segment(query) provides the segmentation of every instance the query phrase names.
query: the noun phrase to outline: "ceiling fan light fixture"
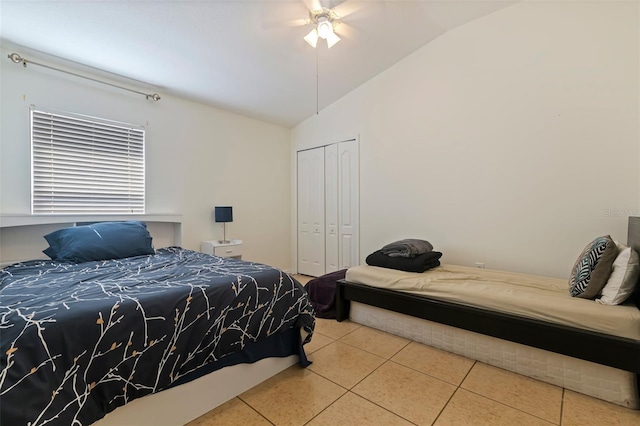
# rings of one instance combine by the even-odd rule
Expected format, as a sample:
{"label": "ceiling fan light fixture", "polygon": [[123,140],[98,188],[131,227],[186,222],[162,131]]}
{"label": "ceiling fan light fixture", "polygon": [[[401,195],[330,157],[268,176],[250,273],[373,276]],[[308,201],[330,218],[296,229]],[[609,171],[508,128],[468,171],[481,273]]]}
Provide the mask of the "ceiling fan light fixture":
{"label": "ceiling fan light fixture", "polygon": [[318,32],[315,28],[309,32],[304,38],[305,41],[310,45],[315,48],[317,46],[318,36]]}
{"label": "ceiling fan light fixture", "polygon": [[318,20],[317,32],[318,32],[319,37],[323,39],[327,39],[332,33],[333,35],[333,29],[332,25],[326,17],[320,17]]}
{"label": "ceiling fan light fixture", "polygon": [[332,31],[326,38],[328,48],[330,48],[342,39],[338,36]]}
{"label": "ceiling fan light fixture", "polygon": [[334,33],[334,27],[340,23],[340,18],[333,10],[325,8],[317,10],[309,11],[309,23],[315,24],[317,26],[311,32],[304,37],[304,40],[313,47],[316,48],[318,38],[326,39],[329,48],[336,44],[341,39]]}

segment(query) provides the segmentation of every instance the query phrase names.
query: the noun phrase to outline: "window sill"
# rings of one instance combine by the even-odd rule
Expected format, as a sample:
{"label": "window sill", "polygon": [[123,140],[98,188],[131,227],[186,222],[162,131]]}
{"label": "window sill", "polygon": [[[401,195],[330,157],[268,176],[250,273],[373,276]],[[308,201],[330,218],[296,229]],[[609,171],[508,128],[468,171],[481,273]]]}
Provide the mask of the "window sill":
{"label": "window sill", "polygon": [[31,215],[29,214],[19,215],[4,214],[0,216],[0,228],[15,227],[33,225],[56,224],[67,223],[72,224],[86,222],[115,221],[136,220],[148,222],[157,222],[178,223],[182,223],[182,215],[170,214],[140,214],[124,215],[120,214],[110,215],[106,214],[94,215],[90,214],[82,215]]}

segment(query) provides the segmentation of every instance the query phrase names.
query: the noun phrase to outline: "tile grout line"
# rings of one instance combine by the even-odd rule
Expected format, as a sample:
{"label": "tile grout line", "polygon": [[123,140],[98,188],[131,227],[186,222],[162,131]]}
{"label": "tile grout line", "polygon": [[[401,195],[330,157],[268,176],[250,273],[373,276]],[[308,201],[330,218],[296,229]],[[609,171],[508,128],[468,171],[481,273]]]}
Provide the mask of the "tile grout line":
{"label": "tile grout line", "polygon": [[[384,361],[384,362],[374,369],[372,371],[351,387],[350,391],[355,388],[355,387],[361,383],[376,371],[388,362],[391,361],[388,359]],[[358,395],[364,398],[363,396],[358,394],[354,392],[354,394]],[[368,402],[369,400],[365,398]],[[372,401],[371,401],[369,402],[374,402]]]}
{"label": "tile grout line", "polygon": [[473,360],[473,362],[471,366],[458,385],[456,385],[456,389],[455,390],[444,405],[434,420],[432,424],[432,425],[436,425],[435,424],[457,392],[461,389],[462,384],[466,379],[475,365],[477,361],[478,360]]}
{"label": "tile grout line", "polygon": [[347,389],[347,392],[346,392],[339,397],[337,399],[321,410],[310,419],[308,421],[304,422],[302,426],[307,425],[324,412],[334,404],[344,397],[349,391]]}
{"label": "tile grout line", "polygon": [[395,412],[380,405],[374,401],[370,400],[364,396],[359,394],[353,390],[356,386],[362,382],[380,368],[384,365],[389,362],[394,362],[390,360],[392,359],[388,359],[379,366],[375,368],[372,372],[368,374],[362,379],[358,382],[350,389],[348,391],[369,402],[375,405],[396,416],[401,418],[414,425],[417,424],[412,421]]}
{"label": "tile grout line", "polygon": [[[416,423],[389,409],[385,407],[380,405],[374,401],[372,401],[356,392],[353,389],[359,384],[384,365],[390,362],[400,366],[406,367],[394,361],[389,358],[382,364],[376,368],[370,373],[357,383],[350,389],[348,391],[379,407],[392,414],[403,419],[412,424],[415,425]],[[424,374],[429,377],[431,377],[437,380],[442,380],[425,374],[421,372],[413,370],[421,374]],[[448,403],[448,400],[446,405],[445,403],[445,408]],[[444,381],[443,381],[445,383],[449,383]]]}
{"label": "tile grout line", "polygon": [[[489,397],[462,387],[462,385],[471,372],[473,368],[479,361],[473,359],[473,363],[458,386],[447,381],[399,363],[388,357],[381,365],[377,367],[350,388],[346,388],[342,385],[322,375],[317,372],[311,371],[321,377],[347,390],[347,392],[351,392],[397,416],[409,421],[398,414],[383,407],[352,390],[362,382],[384,365],[390,362],[409,369],[416,372],[451,385],[456,387],[456,389],[436,417],[433,424],[440,416],[455,394],[460,389],[481,397],[535,418],[537,418],[550,424],[555,424],[543,418]],[[378,355],[372,353],[344,342],[339,342],[350,346],[367,353],[383,358]],[[336,343],[339,339],[332,342]],[[564,395],[564,387],[563,390]]]}
{"label": "tile grout line", "polygon": [[[394,357],[400,352],[412,343],[416,343],[422,345],[429,346],[415,340],[400,336],[394,335],[385,331],[370,327],[375,330],[408,340],[406,344],[389,357],[386,360],[391,361],[398,365],[405,367],[417,372],[452,385],[458,387],[459,384],[453,383],[425,372],[417,369],[411,366],[406,365],[392,359]],[[466,378],[477,361],[455,353],[438,348],[432,347],[433,348],[449,354],[467,359],[474,362],[460,382],[460,385]],[[383,358],[383,356],[377,354],[349,343],[340,341],[343,343],[373,355]],[[335,341],[341,340],[344,337],[351,333],[348,333]],[[361,327],[367,327],[366,325]]]}
{"label": "tile grout line", "polygon": [[[335,340],[331,343],[341,342],[340,343],[362,351],[371,355],[384,359],[384,362],[367,374],[360,380],[354,384],[351,388],[347,388],[348,392],[363,381],[381,367],[389,361],[391,361],[391,358],[407,346],[413,341],[407,338],[408,342],[401,348],[388,358],[384,357],[361,348],[353,345],[346,342],[341,341],[342,338],[356,331],[358,329],[354,329],[354,330],[346,334],[340,338]],[[326,377],[325,377],[318,373],[314,372],[320,376],[344,388],[343,386]],[[330,345],[330,343],[315,351],[314,353]],[[351,392],[357,395],[362,397],[362,396],[354,392]],[[364,398],[368,401],[373,403],[374,402]],[[364,327],[361,324],[360,327]]]}
{"label": "tile grout line", "polygon": [[310,419],[304,423],[303,422],[303,426],[306,425],[312,421],[322,413],[342,398],[348,393],[350,392],[350,390],[339,384],[325,377],[318,373],[311,370],[309,370],[310,373],[315,374],[324,379],[338,386],[346,391],[335,400],[328,405]]}
{"label": "tile grout line", "polygon": [[[457,391],[461,386],[454,384],[442,379],[399,363],[391,359],[414,341],[414,340],[408,338],[406,344],[399,349],[393,354],[386,359],[379,355],[345,342],[341,341],[342,338],[356,331],[357,329],[336,340],[333,343],[340,341],[341,343],[375,356],[385,359],[385,361],[379,366],[374,369],[351,387],[346,390],[379,407],[413,424],[413,422],[397,413],[394,412],[370,400],[354,391],[354,388],[365,380],[376,371],[384,365],[390,362],[396,365],[407,368],[415,372],[451,385],[456,387],[456,389],[449,398],[440,411],[434,420],[434,423],[444,410]],[[477,361],[473,360],[473,363],[461,381],[460,384],[464,381]],[[343,386],[326,377],[314,371],[314,373],[342,387]]]}
{"label": "tile grout line", "polygon": [[[356,395],[390,412],[399,417],[404,418],[398,414],[385,408],[357,393],[353,389],[365,380],[372,374],[384,365],[390,362],[409,369],[416,372],[451,385],[456,386],[455,390],[444,405],[434,420],[434,425],[457,391],[462,389],[486,399],[515,410],[527,415],[537,418],[551,424],[555,424],[548,420],[520,409],[486,396],[462,387],[462,385],[469,375],[474,367],[479,361],[475,360],[462,379],[459,384],[455,384],[416,369],[410,366],[405,365],[392,360],[392,358],[414,341],[410,339],[406,344],[392,355],[386,359],[379,355],[371,352],[349,343],[341,341],[341,339],[356,331],[357,329],[354,330],[337,339],[335,339],[333,343],[339,342],[372,355],[385,359],[385,361],[357,382],[351,388],[346,388],[347,392],[351,392]],[[343,388],[344,386],[316,372],[312,371],[312,372],[325,379]],[[331,344],[330,343],[322,347],[325,348]],[[564,388],[562,388],[563,393],[562,394],[564,400]]]}
{"label": "tile grout line", "polygon": [[[360,326],[350,331],[336,339],[336,340],[340,340],[345,337],[353,333],[362,327],[362,325],[358,325]],[[354,324],[356,324],[355,322]]]}
{"label": "tile grout line", "polygon": [[[375,368],[362,379],[354,384],[351,388],[347,388],[343,385],[338,383],[331,379],[317,372],[310,369],[309,371],[339,386],[348,391],[351,391],[352,388],[356,386],[370,375],[387,362],[389,360],[385,360],[381,365]],[[350,346],[352,346],[345,343],[339,342],[346,345]],[[326,345],[326,346],[322,348],[323,349],[330,345]],[[353,347],[356,349],[361,350],[361,349]],[[377,356],[380,358],[384,359],[385,358]],[[317,351],[313,353],[317,353],[320,349]],[[364,351],[363,351],[369,354],[371,353]],[[333,343],[337,343],[337,340],[334,342]]]}
{"label": "tile grout line", "polygon": [[562,390],[562,394],[560,410],[560,419],[558,423],[559,426],[562,426],[563,420],[564,409],[564,405],[566,390],[563,386]]}
{"label": "tile grout line", "polygon": [[[558,386],[561,390],[560,411],[558,420],[550,420],[511,405],[507,402],[502,402],[478,392],[463,387],[471,372],[481,362],[441,349],[440,350],[454,355],[461,356],[473,362],[458,384],[453,383],[419,370],[411,366],[400,363],[392,359],[414,342],[422,345],[423,343],[402,337],[408,341],[389,356],[382,356],[342,340],[346,337],[367,326],[353,322],[351,323],[358,326],[337,338],[319,332],[315,333],[330,340],[330,342],[312,352],[312,355],[334,343],[339,342],[363,352],[380,358],[383,362],[350,387],[346,387],[316,372],[309,369],[310,372],[334,384],[346,392],[322,409],[310,419],[300,424],[307,425],[339,401],[349,393],[382,409],[387,412],[412,424],[416,424],[399,414],[378,404],[355,392],[354,389],[378,370],[389,362],[451,385],[456,387],[454,391],[440,410],[430,425],[435,425],[457,393],[465,391],[484,399],[541,421],[549,425],[561,426],[566,423],[563,417],[567,407],[565,400],[567,393],[567,388]],[[275,424],[247,402],[237,396],[242,403],[247,405],[270,425]],[[372,329],[386,333],[388,332],[371,327]],[[537,381],[535,378],[530,378]]]}
{"label": "tile grout line", "polygon": [[[406,365],[399,362],[396,360],[390,359],[388,360],[398,365],[409,369],[415,372],[422,374],[426,376],[440,381],[451,385],[457,387],[459,387],[466,377],[466,375],[470,372],[466,373],[464,378],[460,381],[460,384],[453,383],[446,380],[440,377],[435,376],[426,372],[419,370],[411,366]],[[470,367],[469,371],[472,369]]]}
{"label": "tile grout line", "polygon": [[473,360],[473,362],[471,366],[463,378],[458,386],[459,388],[462,385],[469,375],[471,371],[478,361],[477,360]]}
{"label": "tile grout line", "polygon": [[[318,348],[312,352],[309,353],[305,350],[305,354],[308,356],[329,345],[338,340],[336,339],[318,332],[316,333],[314,329],[314,335],[317,334],[318,334],[331,340],[332,341]],[[306,345],[303,345],[303,350],[305,349],[304,347]]]}
{"label": "tile grout line", "polygon": [[[493,401],[502,405],[513,409],[539,419],[551,424],[556,424],[556,423],[543,418],[537,415],[529,413],[523,410],[503,402],[499,401],[487,396],[463,387],[462,386],[467,377],[471,372],[471,371],[476,364],[481,364],[490,365],[479,361],[475,360],[471,368],[461,383],[459,387],[464,390],[487,399]],[[564,397],[564,388],[556,385],[551,386],[559,387],[562,391],[561,396],[561,410],[560,415],[562,415],[562,404]],[[501,369],[521,376],[523,376],[518,373],[508,370]],[[528,378],[539,382],[540,380],[532,378]]]}
{"label": "tile grout line", "polygon": [[347,391],[347,393],[350,389],[330,379],[315,371],[309,369],[308,371],[332,383]]}
{"label": "tile grout line", "polygon": [[[314,329],[314,335],[317,331],[317,333],[322,335],[325,337],[331,338],[335,340],[339,340],[354,332],[362,327],[364,327],[360,324],[351,322],[354,324],[359,324],[357,325],[359,326],[354,329],[339,337],[328,336],[328,335]],[[316,321],[316,325],[317,327],[317,323]]]}
{"label": "tile grout line", "polygon": [[431,424],[431,425],[435,425],[438,419],[442,414],[447,407],[450,402],[453,398],[456,393],[460,390],[460,387],[456,387],[456,388],[449,398],[440,410],[435,418]]}
{"label": "tile grout line", "polygon": [[267,421],[267,422],[273,426],[275,426],[276,425],[272,422],[265,416],[256,409],[251,405],[247,402],[245,401],[238,395],[237,397],[242,403],[246,405],[255,412],[261,417]]}
{"label": "tile grout line", "polygon": [[324,337],[330,338],[334,340],[338,340],[333,337],[327,335],[315,330],[314,328],[314,335],[317,334],[322,335]]}
{"label": "tile grout line", "polygon": [[370,400],[363,396],[357,393],[350,390],[349,389],[348,393],[351,393],[380,408],[410,423],[414,425],[416,425],[417,424],[397,413],[390,410],[383,406],[382,406],[375,402]]}
{"label": "tile grout line", "polygon": [[[403,349],[411,343],[412,341],[410,340],[401,348],[391,355],[391,356],[387,357],[374,353],[368,350],[362,348],[350,343],[342,341],[341,340],[343,339],[341,338],[336,340],[336,341],[340,340],[342,343],[350,346],[363,351],[372,355],[374,355],[387,360],[391,360],[392,357],[396,355]],[[348,335],[346,335],[342,337],[346,337]]]}
{"label": "tile grout line", "polygon": [[522,409],[517,408],[500,401],[494,399],[471,390],[462,387],[458,388],[468,392],[494,402],[503,406],[510,408],[519,412],[538,419],[543,421],[553,426],[555,423],[539,416],[522,410]]}
{"label": "tile grout line", "polygon": [[341,395],[335,400],[328,405],[328,406],[324,408],[310,419],[304,423],[303,422],[303,426],[308,424],[311,422],[321,414],[324,412],[341,399],[348,393],[349,393],[349,390],[345,390],[347,391]]}

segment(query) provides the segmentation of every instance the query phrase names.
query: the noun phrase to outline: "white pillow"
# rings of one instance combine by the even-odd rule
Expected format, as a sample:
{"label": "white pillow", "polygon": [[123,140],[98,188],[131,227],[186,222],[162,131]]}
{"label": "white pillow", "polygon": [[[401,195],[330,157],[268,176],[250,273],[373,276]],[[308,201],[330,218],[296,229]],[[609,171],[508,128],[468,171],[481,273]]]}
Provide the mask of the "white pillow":
{"label": "white pillow", "polygon": [[631,248],[616,242],[619,252],[613,264],[613,269],[611,274],[601,293],[601,298],[596,300],[599,304],[616,305],[622,303],[630,297],[634,290],[640,274],[640,258],[637,252]]}

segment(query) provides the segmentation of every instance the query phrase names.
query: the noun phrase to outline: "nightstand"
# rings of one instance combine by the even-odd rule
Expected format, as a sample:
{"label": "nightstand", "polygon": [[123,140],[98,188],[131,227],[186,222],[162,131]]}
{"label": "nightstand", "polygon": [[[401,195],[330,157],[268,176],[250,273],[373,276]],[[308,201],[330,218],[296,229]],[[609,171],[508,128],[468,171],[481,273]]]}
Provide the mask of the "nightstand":
{"label": "nightstand", "polygon": [[222,243],[217,240],[213,240],[209,241],[203,241],[201,244],[201,252],[212,255],[229,258],[242,259],[242,240],[232,240],[228,243]]}

